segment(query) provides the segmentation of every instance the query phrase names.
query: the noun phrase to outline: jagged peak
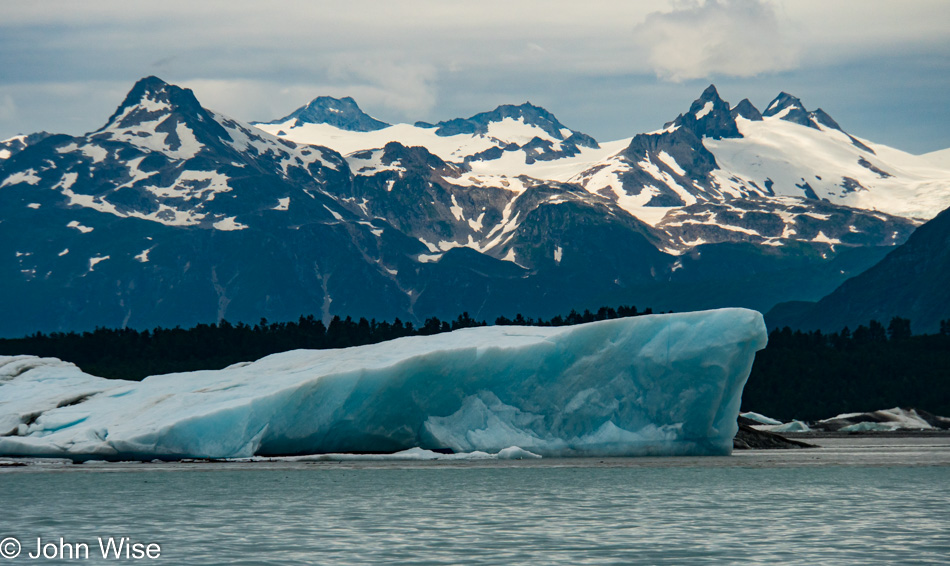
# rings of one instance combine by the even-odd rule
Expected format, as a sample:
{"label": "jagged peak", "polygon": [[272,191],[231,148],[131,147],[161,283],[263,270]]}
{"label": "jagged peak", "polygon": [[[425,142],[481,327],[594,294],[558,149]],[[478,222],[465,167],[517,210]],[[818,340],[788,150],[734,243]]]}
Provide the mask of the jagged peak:
{"label": "jagged peak", "polygon": [[783,91],[769,104],[765,112],[763,112],[763,117],[767,118],[772,117],[815,129],[821,129],[818,124],[813,118],[813,113],[809,113],[799,98]]}
{"label": "jagged peak", "polygon": [[833,118],[820,108],[819,108],[809,113],[810,119],[819,124],[836,130],[843,131],[838,123]]}
{"label": "jagged peak", "polygon": [[762,113],[764,117],[769,117],[777,115],[789,108],[795,108],[799,109],[803,112],[805,112],[805,108],[800,99],[786,92],[782,91],[776,98],[772,100],[763,113]]}
{"label": "jagged peak", "polygon": [[730,112],[733,118],[740,117],[754,121],[761,121],[763,118],[761,112],[746,98],[739,102],[736,106],[732,108]]}
{"label": "jagged peak", "polygon": [[714,84],[710,84],[703,92],[698,100],[707,101],[713,101],[722,100],[719,94],[717,89]]}
{"label": "jagged peak", "polygon": [[328,96],[318,96],[305,105],[284,117],[264,124],[279,124],[293,120],[294,124],[290,127],[295,127],[305,124],[327,124],[342,129],[352,131],[373,131],[383,129],[391,125],[376,119],[364,112],[352,97],[347,96],[340,98],[336,98]]}
{"label": "jagged peak", "polygon": [[[837,130],[845,133],[838,123],[826,112],[820,108],[813,111],[808,111],[800,99],[783,91],[770,103],[763,115],[765,117],[773,117],[821,131],[822,127]],[[853,137],[852,141],[857,147],[867,148]]]}
{"label": "jagged peak", "polygon": [[721,98],[715,86],[711,84],[703,92],[700,97],[692,103],[688,112],[680,115],[672,122],[666,126],[678,126],[686,128],[694,132],[699,138],[708,137],[716,139],[741,137],[736,125],[728,103]]}

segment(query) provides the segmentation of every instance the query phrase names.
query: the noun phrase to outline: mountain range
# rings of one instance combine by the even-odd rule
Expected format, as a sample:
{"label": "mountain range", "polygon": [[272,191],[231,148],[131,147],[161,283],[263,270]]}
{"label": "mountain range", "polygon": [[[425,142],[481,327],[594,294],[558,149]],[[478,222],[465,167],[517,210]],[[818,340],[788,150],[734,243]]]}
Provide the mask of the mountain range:
{"label": "mountain range", "polygon": [[227,321],[286,320],[313,313],[327,322],[334,315],[420,322],[429,317],[453,318],[465,310],[478,319],[520,313],[537,318],[605,305],[634,304],[668,311],[739,305],[765,311],[785,301],[816,301],[883,258],[950,202],[950,167],[941,155],[915,156],[847,134],[824,110],[807,111],[800,100],[783,92],[761,112],[747,100],[730,106],[711,85],[685,112],[656,131],[606,143],[564,125],[549,111],[526,102],[440,123],[388,124],[365,114],[353,99],[320,97],[277,121],[247,124],[203,107],[191,91],[150,76],[137,82],[103,127],[80,137],[39,133],[0,142],[0,277],[7,291],[0,299],[0,336],[88,329],[98,326],[147,328]]}

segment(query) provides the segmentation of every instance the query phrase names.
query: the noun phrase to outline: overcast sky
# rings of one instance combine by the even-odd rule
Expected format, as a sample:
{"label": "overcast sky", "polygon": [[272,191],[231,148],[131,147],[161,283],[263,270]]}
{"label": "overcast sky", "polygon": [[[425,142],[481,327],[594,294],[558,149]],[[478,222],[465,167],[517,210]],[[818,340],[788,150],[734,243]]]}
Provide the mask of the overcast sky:
{"label": "overcast sky", "polygon": [[551,111],[566,125],[605,141],[655,129],[685,110],[709,83],[715,83],[724,99],[734,104],[747,97],[761,109],[782,90],[800,97],[808,109],[823,108],[850,133],[917,154],[950,147],[950,2],[943,0],[694,0],[650,1],[628,0],[508,0],[296,1],[270,2],[170,0],[147,3],[108,0],[60,1],[0,0],[0,138],[42,130],[79,135],[102,125],[137,79],[150,74],[192,89],[203,105],[245,121],[280,118],[318,95],[353,96],[366,112],[388,122],[438,121],[489,110],[500,104],[530,101]]}

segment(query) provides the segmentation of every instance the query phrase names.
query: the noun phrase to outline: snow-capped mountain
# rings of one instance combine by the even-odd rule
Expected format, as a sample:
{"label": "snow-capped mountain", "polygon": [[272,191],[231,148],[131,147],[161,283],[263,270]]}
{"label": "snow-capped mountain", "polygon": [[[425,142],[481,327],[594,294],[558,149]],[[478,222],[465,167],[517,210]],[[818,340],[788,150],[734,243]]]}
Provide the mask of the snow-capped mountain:
{"label": "snow-capped mountain", "polygon": [[258,215],[262,211],[281,207],[292,192],[317,191],[329,184],[345,181],[348,172],[342,159],[333,152],[280,140],[201,107],[190,91],[171,86],[153,77],[138,82],[104,127],[83,137],[51,136],[12,156],[3,167],[18,171],[2,180],[0,185],[48,187],[67,199],[66,206],[90,209],[120,217],[140,218],[171,226],[194,226],[224,230],[242,230],[248,225],[236,220],[237,215]]}
{"label": "snow-capped mountain", "polygon": [[[551,113],[529,105],[507,106],[469,118],[432,124],[399,124],[371,132],[345,132],[324,123],[281,129],[276,125],[259,125],[283,138],[333,147],[352,160],[393,140],[407,146],[421,146],[445,161],[468,167],[451,182],[474,186],[522,187],[527,179],[570,183],[609,200],[633,216],[657,229],[668,252],[679,253],[699,244],[742,240],[779,246],[788,240],[839,245],[893,244],[905,239],[914,225],[950,205],[950,171],[931,160],[862,141],[844,132],[824,110],[807,111],[798,99],[782,92],[761,114],[747,99],[731,108],[710,85],[687,111],[658,131],[615,142],[598,143],[590,137],[563,127]],[[815,214],[811,209],[817,206],[825,211]],[[531,150],[544,146],[540,156]]]}
{"label": "snow-capped mountain", "polygon": [[798,100],[783,94],[761,114],[746,100],[732,108],[710,86],[689,110],[658,131],[603,144],[560,123],[551,112],[526,103],[436,124],[385,124],[364,113],[353,100],[322,97],[273,123],[249,125],[202,107],[191,92],[151,77],[139,81],[102,128],[80,137],[57,135],[21,141],[0,164],[0,275],[9,291],[0,301],[8,315],[0,324],[0,334],[113,326],[191,325],[199,322],[277,320],[315,313],[328,322],[333,314],[419,321],[431,316],[453,317],[465,310],[480,319],[506,315],[546,316],[609,304],[636,304],[666,310],[738,305],[765,310],[783,300],[815,300],[881,258],[939,206],[950,203],[950,174],[935,157],[919,158],[848,136],[822,111],[807,112]]}

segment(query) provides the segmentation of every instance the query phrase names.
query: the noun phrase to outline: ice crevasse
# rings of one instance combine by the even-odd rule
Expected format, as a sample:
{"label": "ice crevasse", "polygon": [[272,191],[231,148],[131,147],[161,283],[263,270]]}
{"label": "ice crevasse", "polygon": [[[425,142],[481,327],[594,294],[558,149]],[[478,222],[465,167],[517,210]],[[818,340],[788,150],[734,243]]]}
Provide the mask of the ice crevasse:
{"label": "ice crevasse", "polygon": [[232,458],[298,454],[394,452],[414,448],[496,452],[513,445],[544,456],[567,456],[728,454],[731,450],[742,393],[756,352],[764,347],[768,336],[760,313],[744,309],[724,309],[691,313],[642,316],[564,327],[479,327],[426,337],[408,337],[377,344],[336,350],[295,350],[218,370],[155,375],[138,382],[97,378],[64,361],[30,356],[0,356],[0,455],[119,459]]}

